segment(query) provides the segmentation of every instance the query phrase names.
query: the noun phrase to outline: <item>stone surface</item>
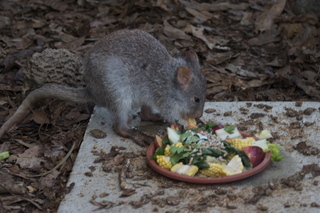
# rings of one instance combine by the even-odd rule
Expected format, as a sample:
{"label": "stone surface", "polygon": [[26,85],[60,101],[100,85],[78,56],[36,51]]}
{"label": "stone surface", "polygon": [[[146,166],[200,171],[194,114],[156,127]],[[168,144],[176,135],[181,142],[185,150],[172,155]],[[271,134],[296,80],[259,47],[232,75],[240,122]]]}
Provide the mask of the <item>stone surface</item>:
{"label": "stone surface", "polygon": [[[148,179],[140,180],[126,179],[129,187],[140,186],[135,188],[136,193],[128,197],[119,197],[122,193],[119,187],[119,172],[113,172],[107,173],[102,171],[101,164],[92,162],[98,157],[92,154],[92,150],[102,150],[107,153],[113,145],[126,148],[125,152],[144,152],[146,148],[141,148],[131,141],[115,135],[112,130],[111,117],[105,109],[97,108],[91,118],[68,184],[76,183],[71,192],[67,194],[59,208],[59,213],[82,212],[106,212],[161,212],[170,211],[191,212],[195,211],[218,212],[253,212],[258,210],[270,212],[319,212],[320,196],[319,187],[320,175],[314,171],[308,171],[301,179],[301,171],[303,167],[308,168],[314,164],[319,166],[320,132],[320,103],[316,102],[230,102],[212,102],[206,103],[204,115],[201,119],[205,122],[210,120],[224,124],[234,124],[247,131],[257,132],[262,129],[270,129],[275,137],[274,142],[283,146],[282,153],[285,157],[281,162],[271,162],[265,170],[249,178],[232,183],[216,185],[200,185],[184,183],[166,178],[158,174],[145,165],[145,159],[142,155],[136,162],[132,162],[133,169],[138,168],[138,164],[151,174]],[[140,122],[137,115],[132,125],[150,132],[157,132],[163,124],[156,123]],[[89,202],[94,196],[96,202],[112,202],[114,206],[106,211]],[[94,129],[100,129],[108,135],[104,138],[96,139],[89,132]],[[318,153],[308,154],[307,150],[318,150]],[[84,174],[91,171],[92,165],[95,169],[90,176]],[[107,196],[100,198],[106,192]]]}

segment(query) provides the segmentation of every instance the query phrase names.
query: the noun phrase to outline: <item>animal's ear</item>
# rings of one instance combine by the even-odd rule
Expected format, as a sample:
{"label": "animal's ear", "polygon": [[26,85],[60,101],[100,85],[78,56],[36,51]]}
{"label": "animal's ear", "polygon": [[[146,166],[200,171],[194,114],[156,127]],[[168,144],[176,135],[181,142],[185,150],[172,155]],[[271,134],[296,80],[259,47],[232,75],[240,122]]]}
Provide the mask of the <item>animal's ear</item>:
{"label": "animal's ear", "polygon": [[190,50],[187,52],[186,53],[186,60],[191,62],[194,63],[199,63],[199,60],[197,55],[194,51]]}
{"label": "animal's ear", "polygon": [[183,66],[182,66],[178,68],[177,77],[177,79],[181,86],[185,89],[187,89],[189,86],[191,82],[193,75],[192,71],[189,69]]}

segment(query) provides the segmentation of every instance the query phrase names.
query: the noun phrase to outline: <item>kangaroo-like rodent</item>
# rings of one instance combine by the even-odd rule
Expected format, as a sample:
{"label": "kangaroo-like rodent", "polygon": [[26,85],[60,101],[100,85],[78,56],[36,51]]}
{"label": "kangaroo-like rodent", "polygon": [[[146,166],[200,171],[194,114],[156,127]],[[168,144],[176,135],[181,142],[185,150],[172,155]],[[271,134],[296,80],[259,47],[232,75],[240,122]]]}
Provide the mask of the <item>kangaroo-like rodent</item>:
{"label": "kangaroo-like rodent", "polygon": [[86,88],[74,88],[66,86],[54,84],[45,85],[33,91],[29,94],[15,113],[0,129],[0,137],[25,117],[33,106],[41,99],[52,98],[82,103],[92,102],[98,106],[105,107],[110,111],[114,118],[114,131],[121,136],[131,138],[139,145],[152,142],[152,138],[138,131],[129,128],[130,114],[132,109],[141,108],[140,117],[145,120],[154,120],[161,119],[169,122],[173,122],[177,121],[185,125],[187,124],[186,118],[197,118],[201,117],[204,108],[206,84],[205,79],[201,72],[198,58],[195,52],[189,50],[184,56],[178,57],[172,57],[161,43],[151,35],[141,30],[121,30],[109,34],[104,38],[97,42],[87,53],[84,58],[83,65]]}

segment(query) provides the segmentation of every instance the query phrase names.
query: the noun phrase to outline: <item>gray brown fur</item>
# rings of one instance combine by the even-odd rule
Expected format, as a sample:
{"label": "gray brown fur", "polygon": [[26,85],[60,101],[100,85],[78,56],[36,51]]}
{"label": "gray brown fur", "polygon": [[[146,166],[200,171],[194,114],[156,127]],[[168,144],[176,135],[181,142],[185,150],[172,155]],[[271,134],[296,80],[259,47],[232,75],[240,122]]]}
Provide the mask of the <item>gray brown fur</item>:
{"label": "gray brown fur", "polygon": [[[84,74],[86,85],[85,89],[68,88],[58,85],[51,85],[40,88],[32,92],[22,104],[22,107],[30,95],[33,99],[46,98],[55,98],[80,102],[91,101],[97,105],[108,108],[114,116],[115,130],[119,135],[132,138],[140,145],[146,142],[150,142],[150,138],[134,130],[129,129],[128,124],[131,110],[135,108],[145,107],[160,115],[161,119],[169,122],[173,122],[177,120],[182,123],[187,124],[183,117],[196,118],[201,117],[205,100],[205,79],[200,70],[198,58],[194,52],[190,51],[183,57],[172,57],[161,43],[149,34],[143,31],[137,30],[122,30],[110,34],[100,41],[96,43],[86,55],[83,62]],[[14,125],[17,119],[9,126],[3,125],[0,130],[0,137]],[[181,77],[177,77],[178,73],[187,73]],[[186,72],[179,72],[182,66]],[[69,95],[67,97],[63,91],[68,91]],[[39,93],[36,96],[32,93]],[[59,93],[54,93],[59,89]],[[74,92],[75,96],[71,96]],[[26,110],[25,106],[22,110]]]}

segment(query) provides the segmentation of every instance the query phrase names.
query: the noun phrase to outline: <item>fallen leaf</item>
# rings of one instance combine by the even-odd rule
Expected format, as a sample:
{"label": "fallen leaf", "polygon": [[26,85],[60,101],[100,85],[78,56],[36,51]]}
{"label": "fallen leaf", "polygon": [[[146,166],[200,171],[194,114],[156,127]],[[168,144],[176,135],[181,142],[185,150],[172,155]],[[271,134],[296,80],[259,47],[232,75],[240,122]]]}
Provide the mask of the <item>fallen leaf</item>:
{"label": "fallen leaf", "polygon": [[194,9],[187,7],[185,8],[187,12],[188,12],[192,15],[197,18],[199,18],[203,20],[202,22],[207,21],[205,20],[212,19],[214,17],[213,14],[209,13],[208,11],[204,11],[200,12]]}
{"label": "fallen leaf", "polygon": [[236,73],[238,75],[244,77],[253,78],[257,78],[259,77],[256,73],[243,69],[238,69]]}
{"label": "fallen leaf", "polygon": [[77,29],[77,35],[80,37],[84,37],[84,38],[90,34],[91,24],[90,26],[90,21],[89,19],[85,19],[80,25]]}
{"label": "fallen leaf", "polygon": [[300,74],[310,82],[312,82],[316,81],[316,80],[319,75],[319,73],[318,75],[315,71],[308,70],[304,71]]}
{"label": "fallen leaf", "polygon": [[98,202],[93,199],[92,198],[89,202],[94,205],[98,207],[100,209],[109,209],[115,206],[116,205],[118,204],[115,203],[110,201],[106,201]]}
{"label": "fallen leaf", "polygon": [[168,7],[165,2],[167,1],[164,0],[157,0],[156,5],[157,6],[161,8],[166,11],[170,10],[168,8]]}
{"label": "fallen leaf", "polygon": [[47,3],[44,3],[52,8],[52,9],[57,10],[61,12],[65,11],[68,7],[68,4],[60,1],[44,1]]}
{"label": "fallen leaf", "polygon": [[118,154],[120,155],[115,156],[113,160],[114,160],[114,164],[115,166],[119,165],[123,162],[124,158],[122,154]]}
{"label": "fallen leaf", "polygon": [[78,48],[80,45],[84,43],[85,39],[85,37],[83,36],[79,38],[77,38],[69,42],[61,44],[59,46],[59,44],[55,47],[62,49],[72,49],[70,50]]}
{"label": "fallen leaf", "polygon": [[248,87],[252,88],[256,87],[260,87],[264,85],[266,85],[270,82],[266,81],[263,81],[259,79],[254,79],[252,80],[248,82],[247,81]]}
{"label": "fallen leaf", "polygon": [[214,49],[226,50],[230,50],[230,48],[226,46],[223,45],[225,45],[230,41],[218,36],[213,37],[209,36],[205,36],[204,33],[204,28],[202,27],[195,27],[189,24],[185,29],[185,32],[190,33],[192,33],[192,35],[200,39],[205,42],[209,49]]}
{"label": "fallen leaf", "polygon": [[171,26],[165,19],[163,23],[164,25],[164,34],[171,39],[177,39],[190,40],[191,42],[192,38],[188,35],[184,32],[185,31],[179,29],[172,26]]}
{"label": "fallen leaf", "polygon": [[233,53],[232,52],[216,53],[212,53],[210,52],[206,57],[206,61],[210,63],[210,64],[217,65],[218,65],[228,60],[232,57]]}
{"label": "fallen leaf", "polygon": [[5,70],[4,68],[4,70],[5,72],[11,69],[14,65],[16,61],[17,60],[21,60],[19,59],[25,58],[31,55],[36,52],[41,52],[42,50],[42,48],[40,47],[34,47],[20,52],[9,55],[7,55],[4,61]]}
{"label": "fallen leaf", "polygon": [[45,176],[40,178],[39,182],[42,189],[44,188],[51,189],[56,183],[57,185],[57,179],[60,174],[60,172],[56,170],[51,171],[49,174],[48,174]]}
{"label": "fallen leaf", "polygon": [[73,109],[75,110],[72,110],[64,116],[66,118],[63,123],[64,123],[64,126],[68,126],[81,121],[86,120],[90,118],[90,114],[83,113],[79,113],[81,112],[77,109]]}
{"label": "fallen leaf", "polygon": [[286,2],[286,0],[277,0],[277,2],[273,4],[270,8],[257,17],[256,21],[255,22],[255,28],[256,32],[263,32],[272,28],[274,21],[282,12],[285,6]]}
{"label": "fallen leaf", "polygon": [[281,41],[281,38],[278,31],[274,29],[270,29],[272,30],[268,30],[258,35],[258,37],[252,38],[247,41],[249,45],[254,46],[263,46],[268,44],[277,42]]}
{"label": "fallen leaf", "polygon": [[122,197],[128,197],[136,193],[135,189],[124,189],[121,195],[119,196]]}
{"label": "fallen leaf", "polygon": [[92,129],[94,130],[90,130],[91,135],[95,138],[99,139],[104,138],[107,136],[106,133],[101,130],[97,129]]}
{"label": "fallen leaf", "polygon": [[286,76],[292,72],[291,66],[289,65],[288,65],[284,67],[280,69],[279,68],[276,72],[276,75],[279,76],[283,77]]}
{"label": "fallen leaf", "polygon": [[244,12],[240,23],[243,25],[251,25],[253,22],[253,18],[252,20],[253,14],[252,12]]}
{"label": "fallen leaf", "polygon": [[272,61],[264,64],[268,66],[279,67],[279,68],[284,66],[285,64],[284,65],[285,61],[284,60],[277,57],[278,58],[276,58]]}
{"label": "fallen leaf", "polygon": [[19,195],[24,194],[26,193],[25,184],[21,183],[18,183],[18,182],[14,180],[13,176],[6,173],[0,172],[0,178],[1,182],[0,186],[0,195],[3,194],[9,194],[7,193],[15,194]]}
{"label": "fallen leaf", "polygon": [[17,159],[16,164],[20,165],[21,168],[26,168],[30,169],[34,171],[38,171],[42,169],[42,167],[41,163],[45,162],[44,160],[36,156],[38,156],[39,155],[41,147],[39,146],[33,146],[25,151],[24,153],[20,154],[18,154],[18,158]]}
{"label": "fallen leaf", "polygon": [[191,8],[196,9],[200,11],[217,11],[236,10],[244,10],[248,8],[249,6],[249,4],[245,3],[231,4],[233,3],[225,2],[219,2],[203,3],[199,3],[193,0],[189,2],[190,1],[179,0],[181,3]]}
{"label": "fallen leaf", "polygon": [[217,87],[208,88],[207,91],[206,91],[208,95],[215,95],[224,91],[225,91],[225,88],[221,86],[215,86]]}
{"label": "fallen leaf", "polygon": [[48,118],[46,113],[45,113],[43,109],[37,109],[39,110],[34,110],[33,113],[33,120],[37,123],[41,125],[45,124],[49,124],[50,122],[49,118]]}
{"label": "fallen leaf", "polygon": [[35,28],[42,28],[46,23],[42,20],[33,18],[32,20],[33,22],[32,27]]}
{"label": "fallen leaf", "polygon": [[11,25],[12,21],[11,21],[10,17],[4,16],[0,16],[0,30],[2,30],[7,28]]}
{"label": "fallen leaf", "polygon": [[282,23],[279,25],[279,29],[283,34],[286,38],[290,39],[294,37],[301,29],[302,31],[303,26],[302,23]]}

